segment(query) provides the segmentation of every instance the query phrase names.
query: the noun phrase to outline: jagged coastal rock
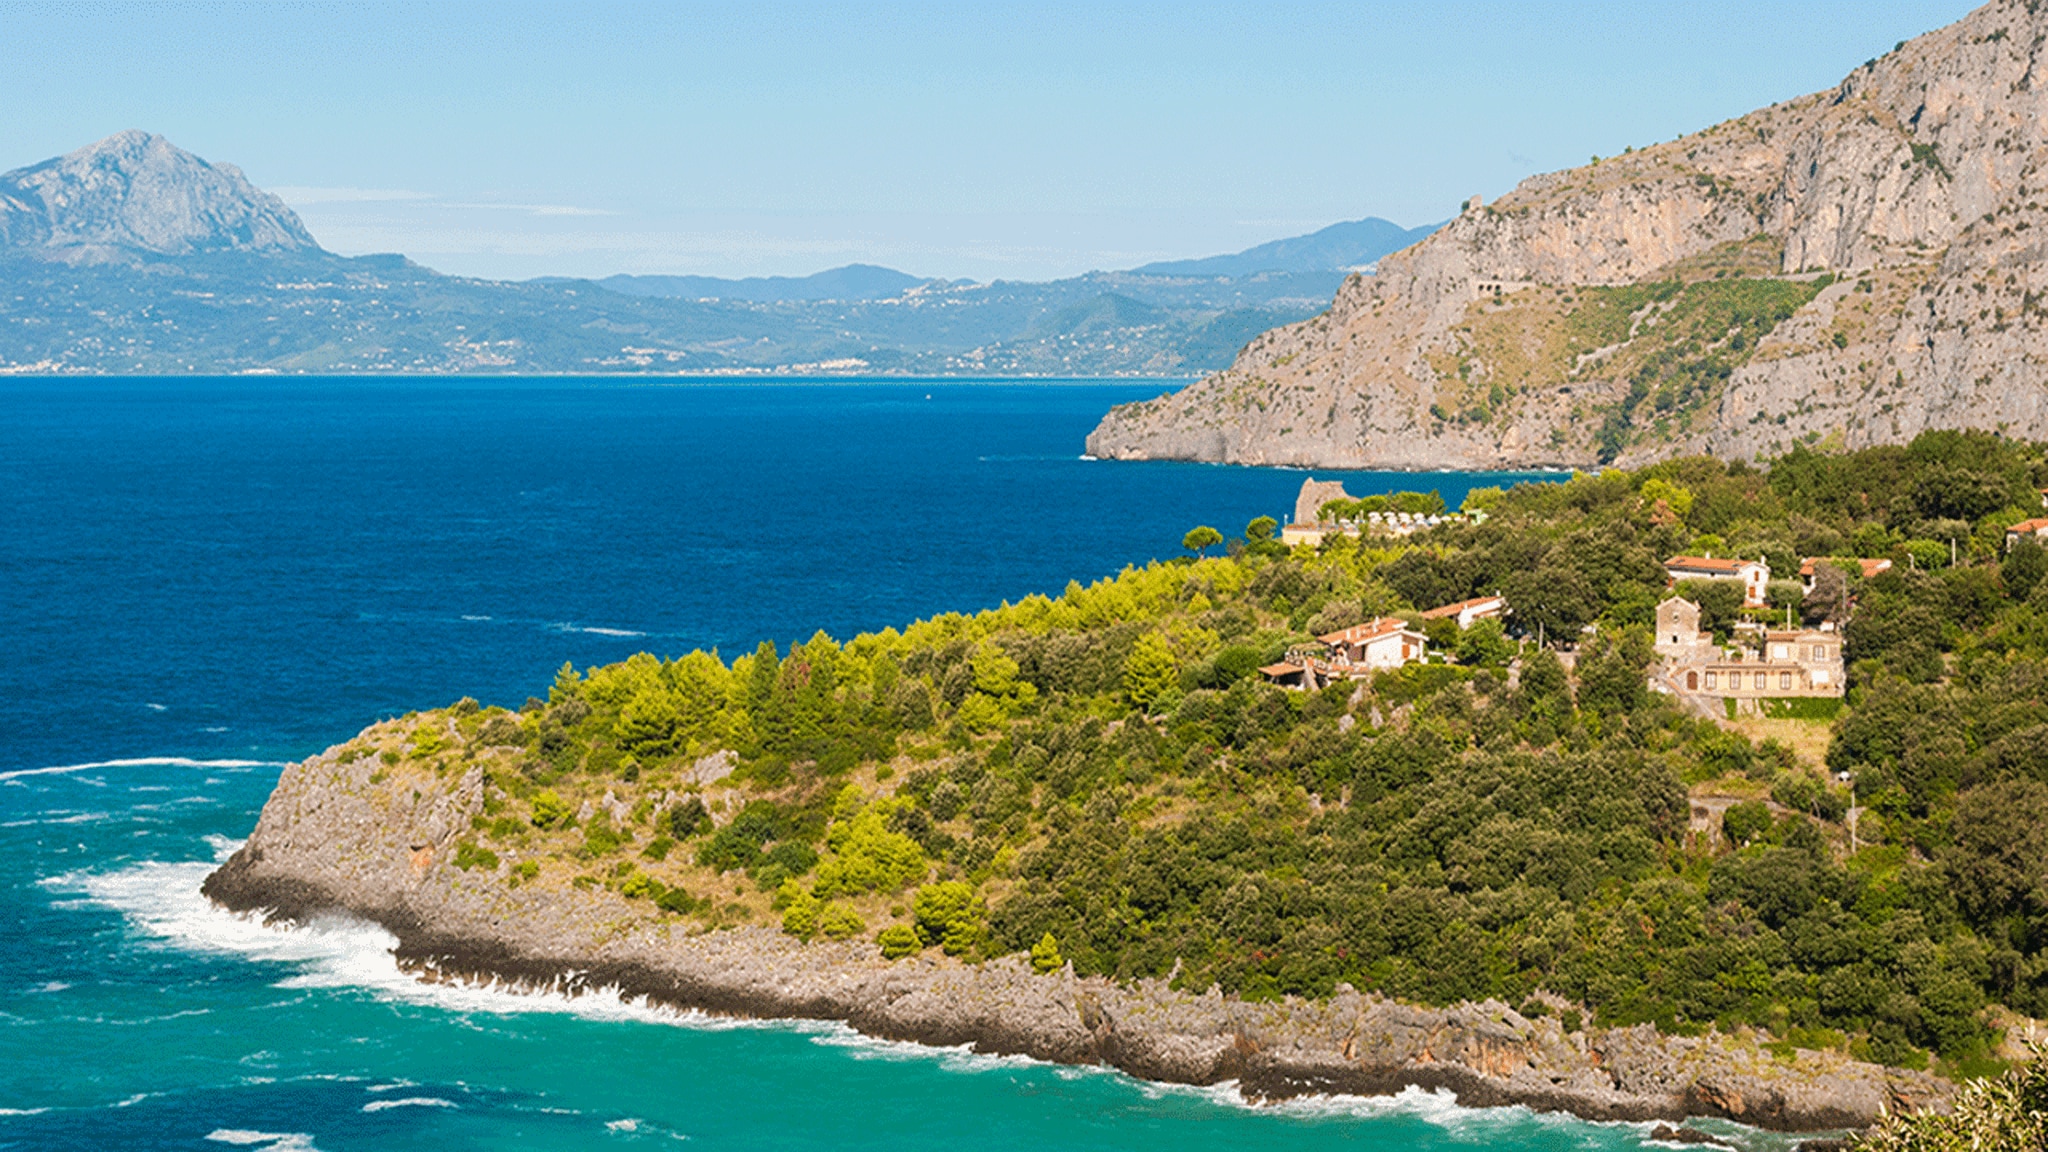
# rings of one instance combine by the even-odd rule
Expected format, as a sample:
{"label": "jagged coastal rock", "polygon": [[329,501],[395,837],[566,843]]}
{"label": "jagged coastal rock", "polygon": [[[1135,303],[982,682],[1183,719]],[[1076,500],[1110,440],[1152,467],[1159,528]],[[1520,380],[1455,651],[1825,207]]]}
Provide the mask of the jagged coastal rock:
{"label": "jagged coastal rock", "polygon": [[1410,1085],[1450,1089],[1468,1106],[1519,1104],[1598,1119],[1675,1121],[1706,1114],[1789,1131],[1866,1126],[1882,1108],[1938,1106],[1948,1086],[1924,1074],[1886,1069],[1822,1051],[1776,1056],[1745,1037],[1661,1038],[1652,1028],[1566,1030],[1556,1014],[1533,1020],[1498,1002],[1421,1009],[1348,989],[1325,1001],[1247,1002],[1215,992],[1195,995],[1149,979],[1126,985],[1064,971],[1040,976],[1016,956],[974,966],[927,956],[889,962],[867,941],[805,944],[761,926],[710,931],[609,891],[554,883],[546,873],[521,884],[513,860],[458,868],[455,843],[483,812],[488,787],[483,766],[438,774],[409,761],[393,765],[339,747],[286,769],[247,843],[204,883],[207,896],[230,909],[301,921],[339,912],[375,921],[399,938],[398,958],[424,979],[492,980],[571,993],[607,987],[663,1005],[734,1015],[839,1020],[873,1036],[1082,1064],[1108,1064],[1145,1078],[1198,1085],[1234,1080],[1250,1099],[1276,1099],[1315,1093],[1386,1094]]}
{"label": "jagged coastal rock", "polygon": [[72,263],[120,262],[144,255],[180,256],[209,252],[287,253],[319,249],[297,215],[278,198],[253,186],[235,165],[210,163],[152,134],[131,129],[43,163],[0,174],[0,249],[35,258]]}
{"label": "jagged coastal rock", "polygon": [[1527,180],[1491,206],[1474,200],[1444,229],[1344,284],[1328,313],[1255,338],[1230,367],[1170,396],[1115,408],[1086,441],[1091,455],[1333,467],[1480,469],[1640,462],[1692,452],[1751,459],[1805,443],[1851,447],[1901,442],[1928,428],[1981,428],[2032,438],[2048,437],[2048,194],[2048,9],[2027,0],[1996,0],[1951,26],[1920,37],[1857,69],[1832,90],[1781,103],[1668,143]]}

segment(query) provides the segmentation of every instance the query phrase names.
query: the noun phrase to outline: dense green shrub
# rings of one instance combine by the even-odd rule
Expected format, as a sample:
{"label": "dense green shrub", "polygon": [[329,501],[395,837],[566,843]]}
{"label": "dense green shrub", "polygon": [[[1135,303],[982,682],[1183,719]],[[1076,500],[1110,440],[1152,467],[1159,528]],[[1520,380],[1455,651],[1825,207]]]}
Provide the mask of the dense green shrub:
{"label": "dense green shrub", "polygon": [[836,822],[827,834],[827,843],[833,852],[818,869],[817,893],[824,897],[879,891],[895,892],[923,878],[928,866],[922,847],[912,838],[887,826],[888,809],[870,805],[844,821]]}
{"label": "dense green shrub", "polygon": [[551,790],[543,790],[532,799],[531,823],[536,827],[545,829],[563,826],[571,819],[572,811],[557,793]]}
{"label": "dense green shrub", "polygon": [[877,937],[877,942],[884,957],[893,960],[917,953],[925,946],[916,929],[907,924],[895,924],[881,930]]}

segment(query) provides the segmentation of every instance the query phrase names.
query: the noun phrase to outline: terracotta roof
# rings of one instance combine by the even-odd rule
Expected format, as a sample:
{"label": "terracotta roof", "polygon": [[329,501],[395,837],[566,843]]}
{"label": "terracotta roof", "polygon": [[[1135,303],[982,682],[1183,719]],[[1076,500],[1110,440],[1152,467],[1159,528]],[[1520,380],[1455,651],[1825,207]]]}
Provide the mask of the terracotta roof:
{"label": "terracotta roof", "polygon": [[[1854,562],[1859,566],[1863,577],[1868,579],[1891,569],[1894,563],[1888,558],[1855,558]],[[1837,558],[1818,557],[1804,559],[1799,574],[1804,577],[1813,575],[1818,564]]]}
{"label": "terracotta roof", "polygon": [[1358,643],[1404,631],[1403,622],[1396,618],[1381,618],[1317,637],[1324,644],[1343,644]]}
{"label": "terracotta roof", "polygon": [[1427,619],[1444,618],[1457,615],[1468,608],[1488,604],[1504,602],[1502,597],[1495,595],[1478,597],[1442,606],[1423,612],[1422,616]]}
{"label": "terracotta roof", "polygon": [[2048,517],[2031,519],[2017,523],[2008,528],[2007,532],[2038,533],[2044,529],[2048,529]]}
{"label": "terracotta roof", "polygon": [[1258,670],[1264,675],[1275,676],[1298,674],[1304,671],[1304,666],[1284,662],[1263,667]]}
{"label": "terracotta roof", "polygon": [[1666,569],[1676,569],[1733,573],[1743,568],[1755,565],[1757,561],[1707,557],[1677,556],[1669,559],[1665,562]]}

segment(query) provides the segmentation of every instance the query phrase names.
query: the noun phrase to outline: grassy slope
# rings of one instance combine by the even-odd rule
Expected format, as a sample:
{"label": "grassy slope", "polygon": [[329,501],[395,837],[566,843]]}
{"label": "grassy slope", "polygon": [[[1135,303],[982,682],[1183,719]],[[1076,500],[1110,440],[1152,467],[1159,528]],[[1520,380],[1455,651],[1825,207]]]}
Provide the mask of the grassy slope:
{"label": "grassy slope", "polygon": [[1669,443],[1718,401],[1730,375],[1757,354],[1759,342],[1833,281],[1831,277],[1790,280],[1773,275],[1781,246],[1768,236],[1723,246],[1671,266],[1645,282],[1622,286],[1537,286],[1474,302],[1454,334],[1454,348],[1430,358],[1440,379],[1460,382],[1454,398],[1432,410],[1439,422],[1486,424],[1509,415],[1518,397],[1570,387],[1580,396],[1577,419],[1598,430],[1602,459],[1610,460],[1632,442]]}

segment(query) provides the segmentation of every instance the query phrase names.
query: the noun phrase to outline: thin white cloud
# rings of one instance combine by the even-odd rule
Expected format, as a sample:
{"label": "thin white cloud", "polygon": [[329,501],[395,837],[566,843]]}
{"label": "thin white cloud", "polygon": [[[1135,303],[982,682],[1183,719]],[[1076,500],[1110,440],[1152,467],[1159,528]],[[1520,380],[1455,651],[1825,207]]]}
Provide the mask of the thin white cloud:
{"label": "thin white cloud", "polygon": [[424,208],[459,210],[481,210],[515,212],[538,217],[604,217],[617,215],[612,211],[569,205],[485,201],[479,202],[446,201],[431,193],[400,189],[379,189],[344,187],[279,186],[269,189],[291,206],[396,203],[412,203]]}
{"label": "thin white cloud", "polygon": [[431,194],[407,190],[334,187],[278,186],[267,189],[292,206],[333,203],[358,203],[432,200]]}
{"label": "thin white cloud", "polygon": [[436,202],[433,206],[454,209],[496,210],[522,212],[535,216],[550,217],[601,217],[617,215],[612,211],[563,205],[507,203],[497,202]]}

